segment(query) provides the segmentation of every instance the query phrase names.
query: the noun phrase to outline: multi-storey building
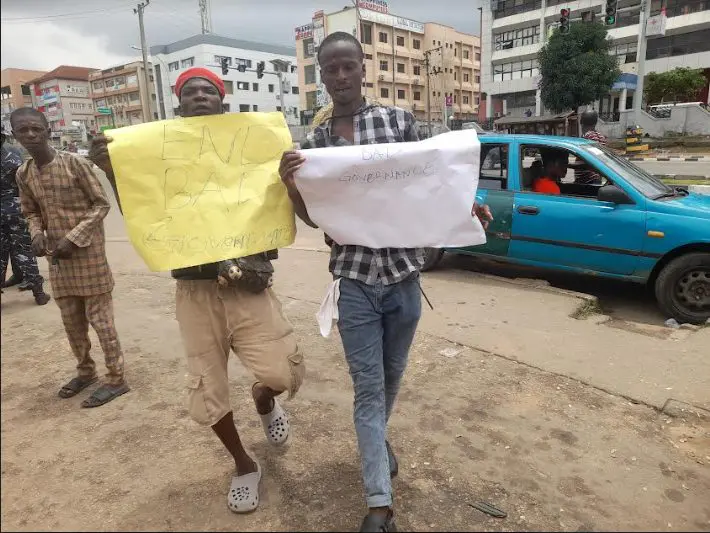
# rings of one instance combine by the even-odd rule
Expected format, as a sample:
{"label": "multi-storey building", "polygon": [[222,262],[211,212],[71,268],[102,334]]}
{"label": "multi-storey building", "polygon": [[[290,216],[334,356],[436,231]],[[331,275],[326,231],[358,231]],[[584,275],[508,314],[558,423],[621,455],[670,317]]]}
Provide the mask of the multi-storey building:
{"label": "multi-storey building", "polygon": [[[484,118],[489,119],[504,115],[516,116],[545,114],[538,87],[539,76],[537,56],[547,37],[559,24],[561,8],[570,8],[572,23],[593,17],[601,21],[605,14],[606,0],[483,0],[483,90],[486,96]],[[665,36],[648,36],[645,58],[645,73],[667,71],[680,66],[705,69],[710,75],[710,3],[706,0],[650,0],[651,16],[658,15],[665,6],[667,18]],[[623,75],[598,104],[602,116],[614,120],[614,115],[632,107],[633,94],[636,83],[637,49],[641,0],[619,0],[616,24],[608,28],[609,37],[613,40],[612,53],[618,57]],[[707,101],[707,87],[701,96]]]}
{"label": "multi-storey building", "polygon": [[[126,126],[148,122],[154,119],[158,119],[157,105],[152,68],[149,63],[149,87],[145,87],[145,78],[142,60],[129,63],[90,73],[89,77],[91,97],[93,102],[96,124],[96,129],[102,131],[109,128]],[[111,111],[110,115],[100,112],[107,109]]]}
{"label": "multi-storey building", "polygon": [[2,120],[5,124],[9,119],[9,114],[14,110],[23,107],[32,106],[31,88],[28,82],[45,74],[47,72],[12,68],[8,68],[1,71],[0,92],[0,100]]}
{"label": "multi-storey building", "polygon": [[455,120],[471,120],[477,112],[480,76],[480,47],[478,37],[459,32],[450,27],[434,23],[422,23],[389,13],[387,3],[382,0],[360,0],[355,8],[347,6],[341,10],[330,14],[319,11],[315,13],[310,23],[295,28],[301,105],[304,111],[302,121],[306,124],[318,109],[329,100],[321,80],[316,57],[317,47],[327,35],[339,31],[349,32],[361,41],[365,55],[365,78],[362,93],[387,105],[395,105],[412,111],[418,120],[427,122],[430,110],[432,122],[442,122],[445,114]]}
{"label": "multi-storey building", "polygon": [[50,125],[52,138],[57,139],[67,135],[85,139],[86,133],[94,129],[95,124],[93,104],[89,92],[89,73],[97,69],[74,66],[60,66],[55,69],[43,75],[28,82],[31,88],[33,107],[44,113]]}
{"label": "multi-storey building", "polygon": [[[221,77],[225,84],[225,111],[230,112],[254,112],[283,111],[289,124],[299,124],[299,87],[297,82],[295,49],[289,47],[258,43],[228,38],[213,34],[201,34],[170,44],[151,47],[150,51],[154,68],[159,118],[166,119],[179,115],[179,102],[174,93],[176,79],[185,69],[195,66],[206,67]],[[228,66],[244,66],[244,72],[232,68],[223,76],[221,69],[222,58],[226,58]],[[260,61],[265,61],[265,73],[261,79],[257,78],[256,67]],[[278,69],[283,73],[284,87],[279,89],[279,77],[273,73]],[[281,89],[283,93],[284,110],[281,107]]]}

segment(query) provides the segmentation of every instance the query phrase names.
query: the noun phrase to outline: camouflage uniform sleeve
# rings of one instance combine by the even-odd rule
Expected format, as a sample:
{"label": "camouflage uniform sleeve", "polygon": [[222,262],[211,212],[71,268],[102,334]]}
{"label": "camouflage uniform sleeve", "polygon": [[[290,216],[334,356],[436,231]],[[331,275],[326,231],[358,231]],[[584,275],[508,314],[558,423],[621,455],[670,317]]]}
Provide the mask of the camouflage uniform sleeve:
{"label": "camouflage uniform sleeve", "polygon": [[71,169],[78,181],[80,186],[91,203],[91,207],[81,221],[67,234],[66,238],[77,246],[83,248],[89,246],[97,226],[100,225],[110,210],[110,205],[108,199],[98,178],[91,167],[89,162],[79,157],[75,156],[71,158]]}
{"label": "camouflage uniform sleeve", "polygon": [[31,191],[25,184],[25,180],[27,172],[28,162],[24,162],[16,171],[16,181],[20,194],[21,210],[28,224],[31,239],[33,239],[38,235],[43,234],[45,230],[42,219],[39,205],[36,200]]}

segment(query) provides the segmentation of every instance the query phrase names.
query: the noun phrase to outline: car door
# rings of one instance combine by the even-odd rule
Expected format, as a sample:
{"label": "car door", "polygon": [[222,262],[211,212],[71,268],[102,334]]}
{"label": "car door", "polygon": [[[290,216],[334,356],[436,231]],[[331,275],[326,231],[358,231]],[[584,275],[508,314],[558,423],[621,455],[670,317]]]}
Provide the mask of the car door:
{"label": "car door", "polygon": [[[595,197],[578,196],[565,191],[565,181],[574,181],[577,170],[571,168],[560,186],[562,194],[535,193],[528,189],[529,185],[522,180],[514,202],[511,242],[509,254],[511,258],[548,267],[569,268],[575,270],[621,275],[632,275],[637,265],[643,245],[646,221],[645,205],[621,205],[600,201]],[[565,148],[571,156],[579,159],[598,172],[603,183],[619,185],[611,175],[606,175],[594,161],[584,157],[572,147]],[[531,152],[538,151],[545,145],[521,144],[517,149],[517,163],[520,167],[522,176],[527,171],[525,164]]]}
{"label": "car door", "polygon": [[481,167],[476,199],[479,205],[487,204],[491,210],[494,219],[486,230],[487,243],[481,245],[452,249],[450,251],[467,254],[483,254],[497,256],[507,256],[509,248],[512,222],[513,202],[513,192],[510,187],[511,147],[509,142],[493,141],[488,143],[481,138]]}

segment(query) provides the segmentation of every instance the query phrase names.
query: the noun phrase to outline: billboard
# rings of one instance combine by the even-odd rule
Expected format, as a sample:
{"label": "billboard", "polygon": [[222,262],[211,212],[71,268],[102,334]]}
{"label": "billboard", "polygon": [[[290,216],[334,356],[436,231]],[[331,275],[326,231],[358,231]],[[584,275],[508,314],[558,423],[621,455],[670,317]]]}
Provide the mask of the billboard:
{"label": "billboard", "polygon": [[400,29],[423,34],[424,32],[424,24],[419,22],[401,17],[391,15],[366,9],[362,9],[360,13],[361,19],[367,21],[394,27]]}
{"label": "billboard", "polygon": [[313,24],[305,24],[307,25],[300,26],[295,28],[295,40],[300,40],[312,37],[313,35]]}
{"label": "billboard", "polygon": [[359,8],[373,11],[386,14],[388,13],[388,5],[386,1],[382,0],[358,0],[357,4]]}

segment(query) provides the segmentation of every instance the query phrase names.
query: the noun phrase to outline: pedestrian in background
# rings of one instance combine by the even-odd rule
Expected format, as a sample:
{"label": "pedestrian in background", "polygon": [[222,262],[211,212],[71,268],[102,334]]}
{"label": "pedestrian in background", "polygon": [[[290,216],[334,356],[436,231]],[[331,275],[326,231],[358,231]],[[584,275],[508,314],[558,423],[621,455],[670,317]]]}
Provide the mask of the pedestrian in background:
{"label": "pedestrian in background", "polygon": [[582,137],[589,140],[605,145],[607,144],[607,138],[595,129],[598,121],[598,112],[591,110],[587,111],[583,112],[580,118],[580,122],[582,130]]}
{"label": "pedestrian in background", "polygon": [[[3,283],[3,288],[18,284],[21,290],[31,290],[37,305],[46,305],[51,298],[45,292],[43,286],[44,280],[39,271],[36,258],[32,250],[31,241],[26,220],[23,216],[21,210],[18,186],[16,180],[17,169],[23,164],[20,154],[6,143],[6,136],[5,127],[3,124],[0,134],[1,156],[0,195],[0,229],[1,233],[0,250],[0,278]],[[13,276],[6,281],[8,259],[12,263]]]}
{"label": "pedestrian in background", "polygon": [[110,208],[107,197],[89,162],[81,157],[56,150],[49,145],[50,127],[44,114],[32,108],[25,107],[13,111],[10,119],[14,137],[27,149],[31,157],[17,170],[17,182],[19,187],[22,210],[29,225],[32,248],[36,256],[50,255],[50,281],[55,300],[60,310],[69,343],[78,362],[78,375],[60,389],[58,396],[69,399],[97,381],[96,365],[90,354],[89,323],[94,327],[104,352],[107,369],[106,381],[82,402],[82,407],[94,407],[102,405],[127,392],[129,388],[124,379],[124,360],[114,323],[112,292],[114,283],[105,252],[105,239],[103,221]]}
{"label": "pedestrian in background", "polygon": [[[421,312],[421,294],[419,272],[424,262],[424,250],[400,248],[374,249],[356,245],[342,245],[326,238],[331,247],[330,270],[335,280],[340,279],[338,309],[338,327],[354,387],[354,421],[360,452],[368,512],[359,531],[395,531],[391,480],[398,472],[397,460],[387,439],[387,424],[393,409]],[[419,141],[413,114],[400,108],[380,105],[363,98],[364,54],[360,42],[348,32],[336,32],[327,36],[318,49],[318,63],[321,69],[321,77],[333,102],[328,114],[319,117],[323,122],[315,127],[301,146],[303,150],[333,146]],[[305,160],[303,154],[290,150],[282,156],[280,172],[298,215],[309,226],[316,227],[295,184],[294,175]],[[487,207],[473,205],[473,211],[485,221],[491,217]]]}
{"label": "pedestrian in background", "polygon": [[[274,446],[284,445],[290,436],[290,421],[275,397],[287,391],[290,398],[296,394],[303,380],[305,368],[292,326],[282,311],[281,304],[265,278],[252,283],[230,282],[224,273],[231,260],[173,270],[171,275],[177,280],[176,313],[187,358],[188,381],[187,386],[188,411],[197,423],[210,426],[234,459],[235,470],[227,497],[228,508],[237,514],[255,511],[259,502],[259,486],[262,474],[260,466],[245,450],[236,427],[230,401],[230,386],[228,376],[228,359],[232,349],[257,379],[251,390],[257,412],[260,416],[267,441]],[[222,80],[208,69],[195,67],[186,70],[176,79],[175,89],[183,118],[222,114],[225,89]],[[105,172],[120,202],[106,137],[100,135],[91,142],[90,159]],[[270,259],[277,258],[277,250],[239,259],[244,280],[251,277],[246,273],[259,264],[259,270],[272,270]],[[157,183],[163,176],[153,176]]]}

